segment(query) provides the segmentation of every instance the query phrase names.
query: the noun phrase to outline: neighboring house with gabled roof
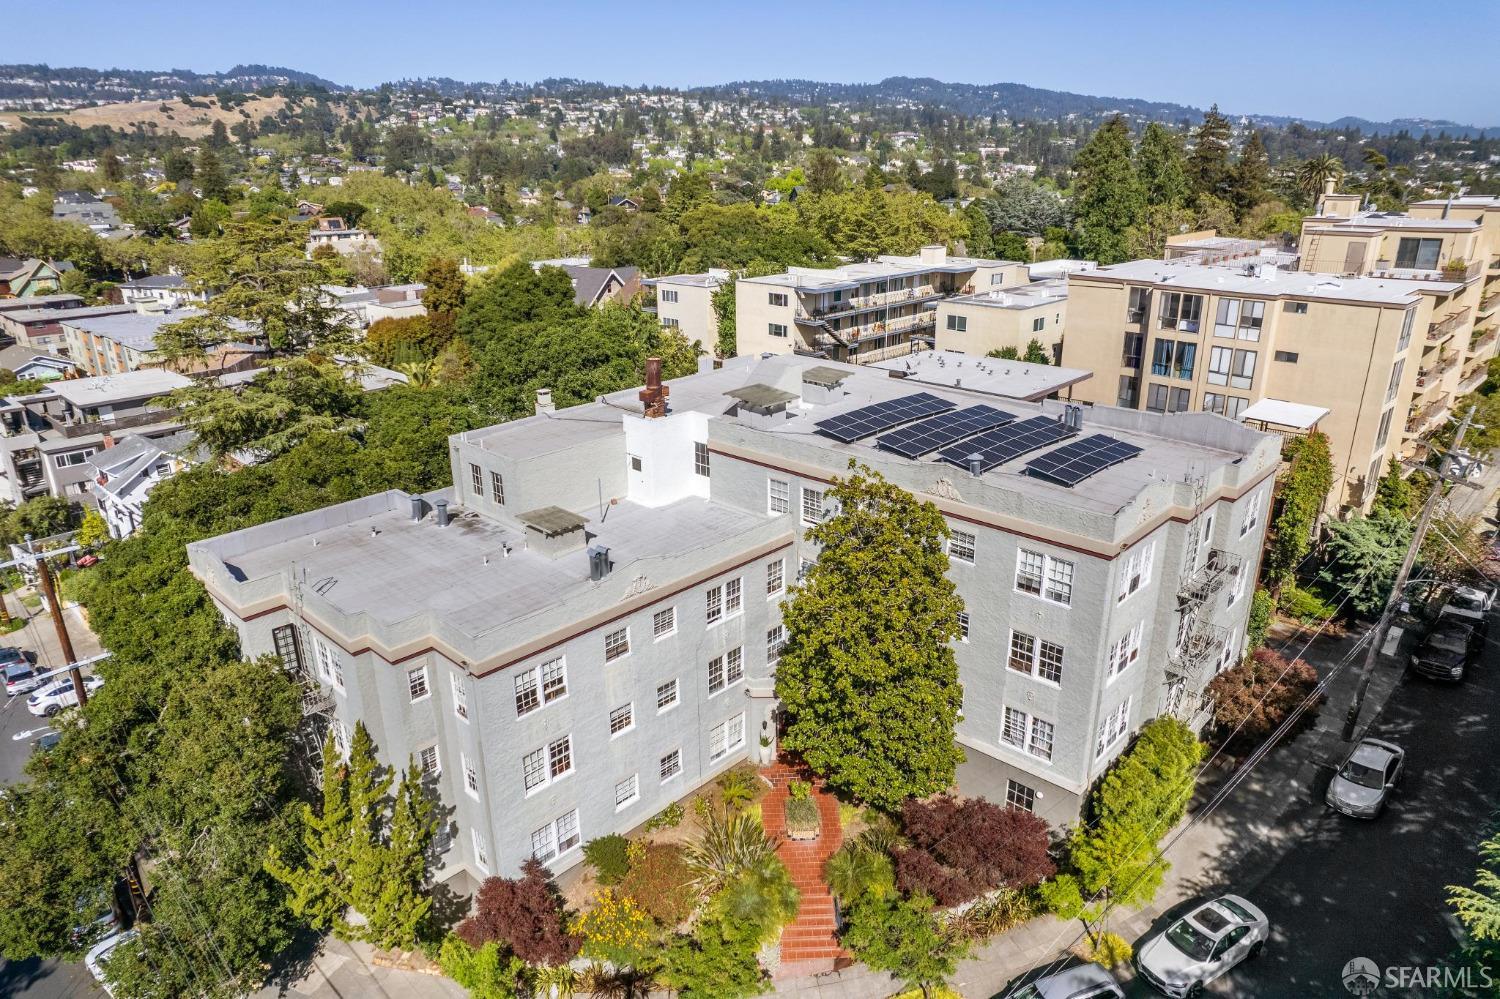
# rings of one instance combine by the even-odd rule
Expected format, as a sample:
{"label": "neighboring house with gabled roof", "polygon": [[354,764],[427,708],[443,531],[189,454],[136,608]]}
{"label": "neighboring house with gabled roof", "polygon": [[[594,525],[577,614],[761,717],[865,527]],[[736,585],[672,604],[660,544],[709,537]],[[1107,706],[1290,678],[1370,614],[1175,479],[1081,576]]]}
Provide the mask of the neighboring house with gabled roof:
{"label": "neighboring house with gabled roof", "polygon": [[0,368],[14,373],[19,380],[48,381],[79,373],[79,366],[68,358],[41,350],[19,345],[14,345],[0,349]]}
{"label": "neighboring house with gabled roof", "polygon": [[565,271],[571,280],[575,293],[575,304],[588,308],[598,307],[610,301],[624,304],[629,302],[641,291],[642,282],[639,268],[631,266],[605,268],[553,261],[535,261],[532,266],[538,270],[543,266],[555,266]]}
{"label": "neighboring house with gabled roof", "polygon": [[130,536],[141,525],[145,501],[155,486],[201,461],[192,431],[183,431],[163,437],[149,438],[129,433],[118,440],[105,436],[103,449],[95,452],[89,460],[93,482],[91,490],[112,537],[118,539]]}
{"label": "neighboring house with gabled roof", "polygon": [[43,296],[60,291],[61,270],[49,262],[36,258],[21,258],[0,256],[0,298],[17,298]]}

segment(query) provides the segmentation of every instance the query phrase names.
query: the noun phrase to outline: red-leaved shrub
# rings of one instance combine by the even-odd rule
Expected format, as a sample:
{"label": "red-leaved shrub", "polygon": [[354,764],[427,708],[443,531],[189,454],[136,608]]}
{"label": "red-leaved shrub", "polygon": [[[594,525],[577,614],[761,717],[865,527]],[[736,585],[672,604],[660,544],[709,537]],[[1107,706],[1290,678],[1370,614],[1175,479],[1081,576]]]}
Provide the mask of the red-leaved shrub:
{"label": "red-leaved shrub", "polygon": [[565,964],[579,952],[581,940],[567,932],[564,903],[545,866],[533,857],[523,863],[523,878],[517,879],[487,878],[477,893],[475,912],[455,928],[456,936],[477,949],[492,940],[507,946],[526,963],[554,966]]}
{"label": "red-leaved shrub", "polygon": [[[1219,674],[1205,688],[1205,697],[1212,700],[1214,713],[1212,741],[1237,754],[1262,743],[1318,685],[1317,671],[1303,659],[1289,660],[1270,648],[1260,648],[1246,661]],[[1320,693],[1282,738],[1293,737],[1313,722],[1325,697]]]}
{"label": "red-leaved shrub", "polygon": [[1031,813],[977,798],[959,799],[947,794],[922,801],[909,801],[902,810],[903,831],[911,845],[893,852],[898,887],[904,892],[924,891],[941,907],[953,906],[1001,886],[1016,889],[1032,887],[1054,872],[1054,865],[1048,854],[1049,836],[1045,821]]}

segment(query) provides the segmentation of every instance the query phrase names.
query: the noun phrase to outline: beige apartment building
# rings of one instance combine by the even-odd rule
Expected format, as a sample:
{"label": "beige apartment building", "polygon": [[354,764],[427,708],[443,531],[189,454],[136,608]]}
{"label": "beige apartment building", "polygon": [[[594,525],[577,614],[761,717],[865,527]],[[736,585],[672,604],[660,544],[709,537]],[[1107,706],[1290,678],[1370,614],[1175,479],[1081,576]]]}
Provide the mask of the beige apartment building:
{"label": "beige apartment building", "polygon": [[[1455,319],[1455,297],[1465,294],[1465,282],[1286,270],[1276,266],[1277,253],[1207,265],[1195,256],[1128,262],[1070,276],[1069,332],[1063,357],[1066,365],[1094,370],[1095,378],[1076,387],[1076,395],[1089,401],[1157,412],[1210,411],[1239,420],[1257,401],[1276,400],[1324,409],[1315,426],[1330,437],[1336,479],[1329,512],[1367,509],[1387,459],[1408,449],[1447,419],[1453,398],[1471,386],[1464,375],[1468,358],[1493,352],[1493,341],[1473,343],[1462,317]],[[1301,432],[1306,426],[1273,428]]]}
{"label": "beige apartment building", "polygon": [[936,349],[982,356],[999,349],[1012,348],[1023,356],[1033,338],[1043,345],[1053,363],[1060,363],[1068,293],[1067,280],[1048,280],[1020,286],[987,290],[939,301],[936,311]]}
{"label": "beige apartment building", "polygon": [[718,337],[718,324],[712,301],[713,295],[731,276],[728,270],[712,268],[703,273],[671,275],[642,281],[643,285],[655,288],[656,296],[655,310],[661,325],[666,328],[678,329],[690,342],[696,341],[702,344],[705,350],[712,352]]}
{"label": "beige apartment building", "polygon": [[737,354],[794,353],[865,364],[912,351],[914,342],[922,346],[933,345],[938,305],[942,300],[1029,283],[1026,266],[1014,261],[950,256],[943,246],[925,246],[916,256],[882,256],[873,261],[830,268],[790,268],[784,274],[738,279],[736,289]]}

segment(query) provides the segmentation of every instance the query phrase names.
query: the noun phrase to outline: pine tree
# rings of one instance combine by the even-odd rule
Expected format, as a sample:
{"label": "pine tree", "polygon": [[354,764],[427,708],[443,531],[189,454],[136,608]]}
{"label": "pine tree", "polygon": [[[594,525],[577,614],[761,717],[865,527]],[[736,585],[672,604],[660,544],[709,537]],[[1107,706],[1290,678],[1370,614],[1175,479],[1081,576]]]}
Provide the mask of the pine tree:
{"label": "pine tree", "polygon": [[1159,122],[1150,122],[1144,130],[1136,156],[1137,168],[1147,206],[1177,207],[1185,203],[1188,195],[1188,186],[1181,144],[1176,134]]}
{"label": "pine tree", "polygon": [[893,809],[908,797],[921,797],[950,787],[962,756],[953,739],[961,693],[953,649],[962,604],[949,577],[945,542],[950,533],[938,510],[866,468],[851,464],[851,475],[833,480],[824,502],[834,504],[835,515],[808,530],[807,537],[821,546],[820,557],[783,607],[787,638],[776,675],[776,691],[788,720],[783,743],[832,784],[880,808]]}
{"label": "pine tree", "polygon": [[1102,264],[1117,263],[1127,258],[1127,232],[1139,216],[1144,206],[1144,198],[1131,156],[1130,136],[1122,118],[1116,115],[1098,129],[1079,153],[1076,160],[1074,241],[1079,254]]}
{"label": "pine tree", "polygon": [[1033,338],[1028,343],[1024,354],[1021,359],[1028,363],[1047,365],[1052,363],[1052,357],[1050,353],[1040,340]]}
{"label": "pine tree", "polygon": [[351,854],[351,813],[349,808],[347,767],[330,739],[324,743],[322,770],[322,806],[319,811],[306,804],[302,807],[303,853],[300,866],[291,866],[274,845],[265,866],[268,872],[288,887],[290,894],[287,904],[292,911],[315,929],[326,930],[336,926],[349,904],[350,895],[348,874]]}
{"label": "pine tree", "polygon": [[427,854],[437,827],[433,804],[423,787],[421,770],[410,761],[395,794],[385,844],[379,850],[380,867],[378,881],[356,880],[355,908],[367,917],[365,938],[376,946],[386,948],[405,948],[426,937],[433,899],[428,890]]}
{"label": "pine tree", "polygon": [[1205,115],[1202,123],[1195,133],[1194,147],[1187,160],[1187,177],[1193,193],[1225,198],[1229,192],[1231,173],[1229,156],[1232,127],[1214,104]]}
{"label": "pine tree", "polygon": [[203,200],[228,201],[229,185],[226,175],[218,158],[211,149],[205,148],[199,153],[195,174]]}
{"label": "pine tree", "polygon": [[1268,155],[1258,132],[1253,130],[1243,144],[1239,159],[1233,171],[1230,199],[1238,219],[1244,219],[1247,213],[1266,198],[1266,188],[1270,178],[1270,172]]}

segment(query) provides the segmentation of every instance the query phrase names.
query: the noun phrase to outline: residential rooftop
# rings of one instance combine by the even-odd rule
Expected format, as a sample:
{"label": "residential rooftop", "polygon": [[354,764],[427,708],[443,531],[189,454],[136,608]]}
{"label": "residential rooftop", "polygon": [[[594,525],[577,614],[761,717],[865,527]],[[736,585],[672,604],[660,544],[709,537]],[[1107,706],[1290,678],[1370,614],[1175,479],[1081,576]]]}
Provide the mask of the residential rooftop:
{"label": "residential rooftop", "polygon": [[830,268],[789,267],[785,273],[741,279],[755,283],[815,292],[858,288],[861,283],[934,273],[962,274],[983,267],[995,268],[1021,265],[1015,261],[981,258],[950,256],[944,253],[925,260],[922,255],[907,256],[885,255],[873,261],[845,264]]}
{"label": "residential rooftop", "polygon": [[94,317],[71,318],[64,321],[67,326],[99,336],[135,350],[148,353],[155,349],[155,337],[161,328],[198,314],[201,310],[191,309],[171,309],[153,312],[131,312]]}
{"label": "residential rooftop", "polygon": [[24,324],[35,322],[64,322],[101,316],[114,315],[135,312],[135,307],[131,305],[116,305],[114,306],[91,306],[75,308],[36,308],[6,312],[4,315],[7,320]]}
{"label": "residential rooftop", "polygon": [[714,268],[702,273],[668,275],[649,279],[643,279],[642,285],[673,285],[713,289],[717,288],[730,278],[730,271]]}
{"label": "residential rooftop", "polygon": [[1447,293],[1461,289],[1463,283],[1405,280],[1364,276],[1354,277],[1306,271],[1290,271],[1264,264],[1237,267],[1201,264],[1188,259],[1170,260],[1142,259],[1101,267],[1093,271],[1070,275],[1071,281],[1149,283],[1168,291],[1181,290],[1266,297],[1358,302],[1386,305],[1413,305],[1422,293]]}
{"label": "residential rooftop", "polygon": [[1068,296],[1066,280],[1057,279],[1036,282],[1005,289],[992,289],[952,298],[947,301],[955,305],[975,305],[999,309],[1026,310],[1065,301]]}
{"label": "residential rooftop", "polygon": [[1476,230],[1481,223],[1470,219],[1417,217],[1401,212],[1362,211],[1348,217],[1333,215],[1316,216],[1309,219],[1309,229],[1347,232],[1351,230],[1363,230],[1371,232],[1394,229],[1445,230],[1468,232]]}
{"label": "residential rooftop", "polygon": [[917,384],[961,388],[1011,399],[1037,401],[1093,377],[1093,371],[947,352],[924,351],[906,356],[887,359],[870,365]]}
{"label": "residential rooftop", "polygon": [[119,402],[154,398],[191,384],[191,379],[168,370],[144,368],[122,373],[75,379],[68,379],[49,383],[44,391],[61,397],[76,407],[85,408]]}

